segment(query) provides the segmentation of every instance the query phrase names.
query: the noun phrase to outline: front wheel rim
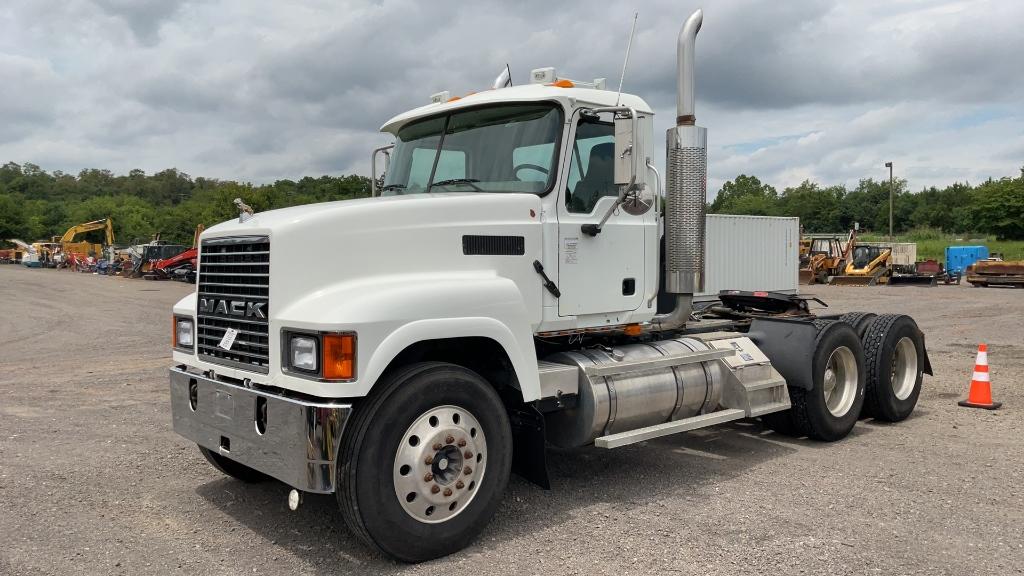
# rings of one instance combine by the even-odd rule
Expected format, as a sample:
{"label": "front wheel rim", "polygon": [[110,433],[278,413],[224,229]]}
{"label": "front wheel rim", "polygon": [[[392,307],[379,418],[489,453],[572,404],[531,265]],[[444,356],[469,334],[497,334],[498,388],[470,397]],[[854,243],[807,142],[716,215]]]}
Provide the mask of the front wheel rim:
{"label": "front wheel rim", "polygon": [[481,425],[473,414],[461,407],[447,405],[430,409],[415,419],[402,437],[396,452],[393,469],[393,478],[396,497],[404,510],[416,520],[426,523],[440,523],[455,517],[470,504],[478,491],[486,469],[487,444]]}
{"label": "front wheel rim", "polygon": [[895,346],[891,370],[891,382],[894,395],[899,400],[906,400],[912,393],[916,385],[918,368],[918,358],[915,344],[910,337],[902,337]]}
{"label": "front wheel rim", "polygon": [[834,417],[843,417],[849,412],[854,403],[856,397],[858,384],[858,375],[856,359],[852,351],[847,346],[841,346],[832,351],[828,359],[823,377],[824,400],[827,408]]}

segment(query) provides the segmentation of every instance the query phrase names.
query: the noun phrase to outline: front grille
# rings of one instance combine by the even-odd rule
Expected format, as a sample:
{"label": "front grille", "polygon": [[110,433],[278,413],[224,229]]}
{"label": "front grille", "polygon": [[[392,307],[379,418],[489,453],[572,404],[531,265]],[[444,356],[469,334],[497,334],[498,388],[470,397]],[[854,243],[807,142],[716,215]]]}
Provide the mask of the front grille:
{"label": "front grille", "polygon": [[[262,373],[269,372],[269,239],[263,235],[212,239],[203,241],[200,252],[198,278],[197,335],[197,353],[200,358],[210,362]],[[236,329],[238,334],[230,349],[221,348],[219,344],[228,328]]]}

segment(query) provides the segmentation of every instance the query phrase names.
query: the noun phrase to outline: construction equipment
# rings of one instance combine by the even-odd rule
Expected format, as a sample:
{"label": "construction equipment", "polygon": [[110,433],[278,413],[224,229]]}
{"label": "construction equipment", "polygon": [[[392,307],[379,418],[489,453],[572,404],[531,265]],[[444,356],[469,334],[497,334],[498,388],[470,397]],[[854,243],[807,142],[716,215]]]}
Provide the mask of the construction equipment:
{"label": "construction equipment", "polygon": [[855,236],[851,233],[851,239],[847,247],[848,258],[844,259],[846,263],[841,275],[832,276],[828,284],[835,285],[862,286],[872,286],[887,282],[892,273],[890,265],[891,249],[885,246],[857,244]]}
{"label": "construction equipment", "polygon": [[[830,277],[838,274],[844,261],[844,249],[838,236],[831,237],[821,237],[806,239],[809,244],[807,255],[801,260],[801,268],[799,272],[799,280],[801,284],[827,284]],[[801,240],[802,245],[805,240]]]}
{"label": "construction equipment", "polygon": [[19,262],[27,267],[34,268],[41,267],[39,256],[39,249],[35,246],[27,243],[19,239],[12,239],[7,240],[13,243],[18,247],[18,251],[15,257],[15,261]]}
{"label": "construction equipment", "polygon": [[[904,272],[894,267],[894,271],[888,281],[889,286],[936,286],[940,280],[947,285],[951,283],[950,277],[945,271],[943,264],[933,259],[928,260],[916,262],[910,272]],[[956,277],[955,283],[959,284],[959,277]]]}
{"label": "construction equipment", "polygon": [[59,238],[54,240],[60,245],[60,251],[65,259],[65,266],[77,269],[89,258],[99,259],[103,257],[104,245],[85,241],[74,241],[78,235],[102,229],[105,233],[105,245],[110,246],[114,244],[114,235],[112,221],[110,217],[72,226]]}
{"label": "construction equipment", "polygon": [[[368,547],[410,563],[453,553],[471,543],[499,509],[512,471],[548,488],[547,446],[611,449],[632,445],[652,463],[678,443],[639,444],[652,439],[754,417],[780,432],[823,441],[838,441],[850,434],[866,409],[875,420],[902,421],[914,410],[929,363],[921,330],[908,315],[879,314],[859,332],[851,322],[814,316],[805,298],[759,292],[720,294],[721,315],[695,314],[694,297],[706,287],[707,132],[696,124],[694,104],[694,47],[703,12],[687,19],[678,37],[677,109],[666,135],[664,187],[653,162],[655,128],[653,107],[636,95],[604,89],[604,80],[580,82],[558,77],[553,67],[533,69],[528,84],[479,91],[460,98],[441,92],[429,104],[394,116],[381,129],[396,140],[382,184],[371,178],[373,197],[294,207],[253,214],[240,205],[238,218],[214,225],[200,237],[197,289],[172,307],[170,398],[172,430],[193,443],[219,472],[245,481],[273,477],[289,486],[289,509],[300,507],[303,492],[335,494],[343,513],[304,517],[318,522],[340,517]],[[662,280],[675,305],[661,314],[654,306]],[[804,488],[780,485],[765,476],[765,490],[790,492]],[[624,459],[595,451],[590,454],[613,465]],[[807,474],[831,475],[827,457],[823,468]]]}
{"label": "construction equipment", "polygon": [[196,279],[198,248],[198,239],[205,228],[203,224],[199,224],[195,229],[192,247],[174,256],[156,261],[151,264],[149,273],[143,276],[147,279],[158,280],[174,279],[191,283],[195,283]]}
{"label": "construction equipment", "polygon": [[967,281],[976,287],[999,286],[1007,286],[1024,287],[1024,261],[1006,261],[991,259],[985,259],[976,262],[967,268],[966,275]]}

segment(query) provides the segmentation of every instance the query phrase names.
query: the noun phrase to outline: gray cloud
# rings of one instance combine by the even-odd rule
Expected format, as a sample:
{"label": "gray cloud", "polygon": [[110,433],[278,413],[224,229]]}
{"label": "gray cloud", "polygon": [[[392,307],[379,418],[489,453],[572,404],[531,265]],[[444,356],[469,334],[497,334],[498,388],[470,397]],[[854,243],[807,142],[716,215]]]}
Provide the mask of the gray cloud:
{"label": "gray cloud", "polygon": [[[264,1],[17,0],[0,9],[0,86],[11,87],[0,101],[0,160],[28,161],[71,172],[95,166],[122,172],[137,167],[150,171],[175,166],[193,175],[259,181],[368,170],[368,150],[389,140],[375,130],[392,115],[427,102],[429,94],[446,89],[456,95],[485,87],[507,61],[518,84],[532,68],[553,65],[564,75],[581,79],[604,77],[616,88],[633,8],[613,4],[598,10],[589,2],[478,2],[449,10],[414,0],[288,3]],[[880,163],[892,159],[914,187],[1017,173],[1024,148],[1023,78],[1017,72],[1024,39],[1017,29],[1024,16],[1024,5],[1009,2],[796,0],[772,3],[734,0],[708,3],[698,47],[698,119],[710,132],[711,188],[745,171],[782,187],[809,177],[827,183],[855,183],[858,178],[881,175]],[[675,44],[678,27],[697,3],[656,0],[642,6],[625,89],[643,95],[656,110],[662,128],[674,117]]]}

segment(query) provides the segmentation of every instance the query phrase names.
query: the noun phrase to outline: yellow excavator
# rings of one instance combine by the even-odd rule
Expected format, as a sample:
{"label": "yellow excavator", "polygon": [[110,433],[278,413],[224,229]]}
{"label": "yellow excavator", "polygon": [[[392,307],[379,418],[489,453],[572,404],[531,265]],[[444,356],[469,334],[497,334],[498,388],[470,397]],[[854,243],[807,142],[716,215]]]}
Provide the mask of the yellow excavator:
{"label": "yellow excavator", "polygon": [[104,245],[83,241],[77,242],[73,241],[78,235],[92,231],[99,230],[105,230],[105,245],[109,246],[114,244],[114,237],[112,221],[110,217],[76,225],[70,228],[57,240],[65,257],[69,259],[74,258],[84,258],[90,256],[98,259],[102,257]]}

